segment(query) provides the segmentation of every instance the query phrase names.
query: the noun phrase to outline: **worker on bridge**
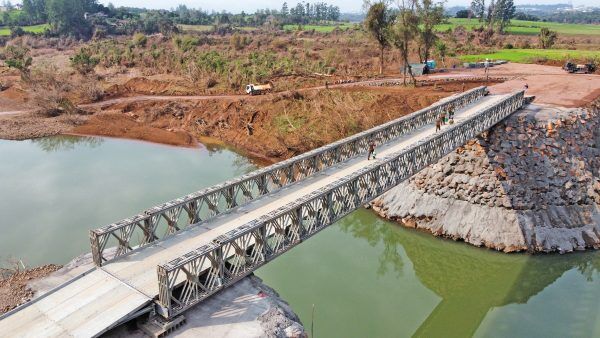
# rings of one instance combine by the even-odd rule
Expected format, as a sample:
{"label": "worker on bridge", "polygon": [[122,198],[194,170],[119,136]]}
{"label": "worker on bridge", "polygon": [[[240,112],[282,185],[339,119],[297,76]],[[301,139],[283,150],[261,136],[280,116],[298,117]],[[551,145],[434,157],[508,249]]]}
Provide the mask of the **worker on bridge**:
{"label": "worker on bridge", "polygon": [[375,158],[375,149],[376,145],[374,141],[372,141],[369,143],[368,156],[368,162],[371,158],[372,155],[374,160]]}

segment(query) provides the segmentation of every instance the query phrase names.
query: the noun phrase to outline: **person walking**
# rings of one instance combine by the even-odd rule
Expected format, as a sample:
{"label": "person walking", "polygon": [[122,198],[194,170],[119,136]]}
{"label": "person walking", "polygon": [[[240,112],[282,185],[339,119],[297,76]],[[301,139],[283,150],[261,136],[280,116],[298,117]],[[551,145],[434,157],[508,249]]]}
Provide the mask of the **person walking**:
{"label": "person walking", "polygon": [[436,133],[441,130],[441,117],[438,117],[436,120]]}
{"label": "person walking", "polygon": [[372,155],[374,160],[375,158],[375,149],[376,145],[374,141],[372,141],[369,143],[368,156],[368,160],[372,159],[371,158]]}
{"label": "person walking", "polygon": [[446,112],[442,112],[440,118],[441,116],[441,125],[445,125],[446,116]]}

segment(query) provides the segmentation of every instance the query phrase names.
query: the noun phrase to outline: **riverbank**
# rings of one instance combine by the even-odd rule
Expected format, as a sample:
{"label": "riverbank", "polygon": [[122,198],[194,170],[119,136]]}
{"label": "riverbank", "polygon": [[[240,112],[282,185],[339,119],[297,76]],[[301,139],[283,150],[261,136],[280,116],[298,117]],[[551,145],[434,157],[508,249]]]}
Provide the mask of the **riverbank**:
{"label": "riverbank", "polygon": [[420,229],[441,236],[506,252],[522,251],[537,252],[565,252],[600,248],[600,120],[597,102],[587,108],[564,108],[532,104],[511,116],[488,132],[455,151],[373,202],[374,211],[385,218],[398,221],[405,226]]}

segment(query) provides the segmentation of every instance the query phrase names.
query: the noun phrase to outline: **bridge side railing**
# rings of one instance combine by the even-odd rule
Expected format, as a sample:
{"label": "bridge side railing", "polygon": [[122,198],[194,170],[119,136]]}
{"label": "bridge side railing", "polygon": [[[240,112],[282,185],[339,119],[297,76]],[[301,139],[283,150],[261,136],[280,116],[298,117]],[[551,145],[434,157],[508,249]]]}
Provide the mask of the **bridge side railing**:
{"label": "bridge side railing", "polygon": [[367,203],[452,151],[477,135],[493,126],[515,111],[522,107],[524,92],[518,92],[489,107],[474,116],[426,139],[403,151],[394,154],[375,162],[356,173],[340,179],[298,200],[231,231],[217,238],[210,243],[169,262],[157,267],[159,288],[158,311],[162,316],[169,318],[182,312],[213,294],[243,278],[255,270],[361,206]]}
{"label": "bridge side railing", "polygon": [[359,155],[365,154],[368,149],[368,143],[372,140],[378,144],[382,144],[434,121],[441,112],[447,111],[449,107],[461,108],[481,98],[486,92],[486,87],[477,87],[450,99],[444,100],[411,114],[306,153],[223,183],[162,204],[147,210],[142,213],[115,223],[90,231],[91,249],[95,265],[100,266],[106,262],[129,253],[137,248],[149,245],[185,229],[191,225],[206,221],[218,215],[296,182],[337,164]]}

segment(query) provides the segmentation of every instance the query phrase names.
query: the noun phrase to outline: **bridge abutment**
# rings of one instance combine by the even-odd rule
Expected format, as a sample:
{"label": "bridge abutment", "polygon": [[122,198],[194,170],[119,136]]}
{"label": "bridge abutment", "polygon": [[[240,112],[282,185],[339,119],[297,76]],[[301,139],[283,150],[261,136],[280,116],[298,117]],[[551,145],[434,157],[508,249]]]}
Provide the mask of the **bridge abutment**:
{"label": "bridge abutment", "polygon": [[403,223],[407,226],[426,230],[436,235],[463,240],[474,245],[488,247],[503,251],[566,252],[600,247],[600,120],[597,108],[568,109],[556,107],[530,105],[512,115],[485,135],[477,138],[382,196],[373,203],[374,208],[380,215]]}

